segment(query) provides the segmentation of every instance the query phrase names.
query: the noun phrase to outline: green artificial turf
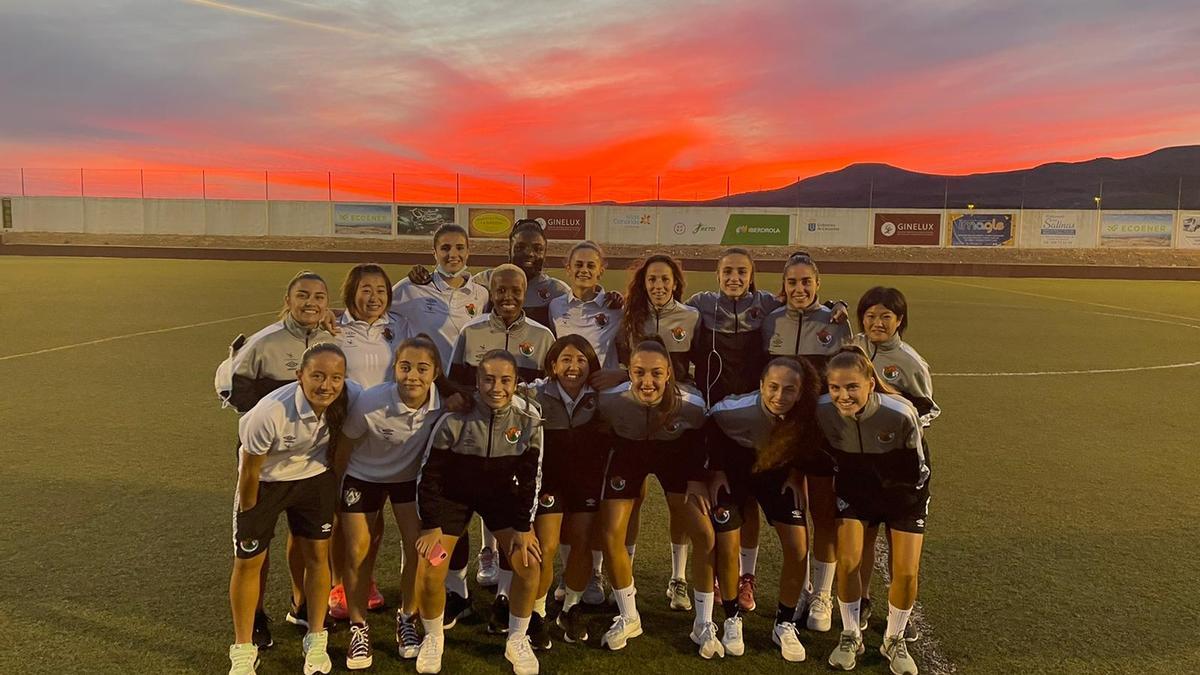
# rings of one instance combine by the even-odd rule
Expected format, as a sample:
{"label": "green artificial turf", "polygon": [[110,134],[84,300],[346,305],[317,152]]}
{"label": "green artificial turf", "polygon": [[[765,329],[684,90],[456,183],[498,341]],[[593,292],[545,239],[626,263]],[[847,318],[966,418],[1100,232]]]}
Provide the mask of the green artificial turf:
{"label": "green artificial turf", "polygon": [[[1136,368],[1200,360],[1200,285],[1184,282],[828,276],[821,297],[855,300],[875,282],[904,289],[911,306],[909,340],[931,363],[941,416],[928,434],[934,465],[933,496],[919,598],[928,628],[917,658],[932,673],[929,650],[962,673],[1194,672],[1199,655],[1200,586],[1194,583],[1200,554],[1200,460],[1196,458],[1195,367],[1102,374],[970,377],[961,374]],[[263,327],[282,303],[283,287],[300,264],[280,263],[0,257],[0,383],[1,566],[5,573],[0,608],[0,671],[23,673],[224,673],[231,630],[227,599],[236,415],[217,406],[211,376],[233,336]],[[837,636],[802,633],[810,661],[785,665],[769,641],[779,558],[777,541],[765,528],[759,566],[759,611],[746,622],[747,656],[705,663],[687,638],[691,614],[667,612],[663,591],[670,574],[664,503],[655,488],[646,504],[635,569],[646,633],[617,654],[596,647],[612,611],[593,613],[591,646],[556,643],[541,659],[543,673],[820,672]],[[448,632],[444,673],[508,672],[500,638],[487,636],[478,622]],[[285,623],[287,574],[277,565],[267,600],[278,644],[264,655],[260,674],[300,672],[299,636]],[[372,615],[377,672],[413,672],[395,656],[390,612]],[[377,577],[393,606],[398,594],[398,535],[389,529]],[[873,627],[859,671],[885,673]],[[336,288],[349,265],[313,264]],[[45,353],[5,357],[146,331],[162,331]],[[343,671],[345,630],[330,640],[336,668]],[[690,274],[689,289],[713,288],[711,274]],[[625,274],[611,271],[605,285],[620,288]],[[484,610],[492,593],[477,593],[476,610]],[[779,275],[762,275],[760,286],[774,288]],[[885,596],[876,587],[876,617]]]}

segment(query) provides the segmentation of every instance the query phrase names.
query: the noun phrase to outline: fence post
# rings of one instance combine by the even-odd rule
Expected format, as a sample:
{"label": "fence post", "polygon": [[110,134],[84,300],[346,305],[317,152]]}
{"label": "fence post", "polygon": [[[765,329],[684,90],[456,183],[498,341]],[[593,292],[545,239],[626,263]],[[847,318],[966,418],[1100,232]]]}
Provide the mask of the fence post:
{"label": "fence post", "polygon": [[144,169],[139,169],[140,185],[141,199],[145,200],[144,175]]}
{"label": "fence post", "polygon": [[328,197],[328,201],[332,202],[332,180],[331,171],[327,171],[327,183]]}
{"label": "fence post", "polygon": [[592,203],[592,177],[590,174],[588,177],[588,201],[589,207]]}
{"label": "fence post", "polygon": [[202,169],[201,173],[202,185],[202,200],[205,201],[207,200],[206,187],[206,171]]}
{"label": "fence post", "polygon": [[396,195],[395,172],[392,172],[391,177],[391,200],[394,206],[396,202]]}
{"label": "fence post", "polygon": [[270,221],[269,198],[269,171],[264,170],[264,204],[265,224],[266,236],[270,236]]}
{"label": "fence post", "polygon": [[526,175],[522,173],[522,205],[525,206],[526,204]]}
{"label": "fence post", "polygon": [[21,192],[22,197],[26,197],[25,186],[24,171],[23,167],[19,169],[20,174],[20,178]]}
{"label": "fence post", "polygon": [[460,179],[460,174],[456,172],[455,176],[456,182],[456,206],[461,204]]}

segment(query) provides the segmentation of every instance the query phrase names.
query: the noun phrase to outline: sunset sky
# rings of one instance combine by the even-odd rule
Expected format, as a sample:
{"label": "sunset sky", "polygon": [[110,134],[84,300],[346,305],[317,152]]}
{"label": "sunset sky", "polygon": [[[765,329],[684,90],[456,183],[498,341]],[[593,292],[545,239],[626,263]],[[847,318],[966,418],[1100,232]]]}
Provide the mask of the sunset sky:
{"label": "sunset sky", "polygon": [[100,171],[143,168],[148,191],[165,196],[196,192],[201,168],[211,191],[256,190],[270,170],[272,198],[322,196],[334,182],[335,198],[389,195],[394,172],[403,199],[439,199],[456,190],[463,201],[520,201],[523,188],[530,202],[652,198],[661,196],[688,198],[772,187],[857,162],[882,162],[925,172],[964,173],[1019,168],[1050,161],[1138,155],[1161,147],[1200,143],[1200,4],[1194,0],[1125,2],[1094,0],[985,0],[706,2],[666,0],[394,2],[383,0],[111,0],[0,2],[0,192],[17,192],[21,166],[29,193],[77,190],[81,166],[92,194],[136,192],[144,178],[135,171]]}

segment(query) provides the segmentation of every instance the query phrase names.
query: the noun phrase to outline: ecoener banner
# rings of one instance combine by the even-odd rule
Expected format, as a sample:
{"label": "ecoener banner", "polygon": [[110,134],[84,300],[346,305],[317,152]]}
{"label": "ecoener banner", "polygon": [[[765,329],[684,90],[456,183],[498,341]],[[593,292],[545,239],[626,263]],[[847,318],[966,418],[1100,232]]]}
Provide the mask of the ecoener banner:
{"label": "ecoener banner", "polygon": [[388,204],[348,204],[334,203],[333,208],[333,229],[335,235],[392,236],[392,206]]}
{"label": "ecoener banner", "polygon": [[451,206],[398,205],[396,215],[397,235],[412,235],[429,236],[435,233],[443,224],[455,223],[455,208]]}
{"label": "ecoener banner", "polygon": [[876,213],[874,217],[874,234],[873,241],[875,245],[898,246],[939,246],[941,242],[941,213]]}
{"label": "ecoener banner", "polygon": [[1101,217],[1100,238],[1100,247],[1145,248],[1170,248],[1174,226],[1174,213],[1120,213],[1104,212]]}
{"label": "ecoener banner", "polygon": [[1012,246],[1014,242],[1012,214],[958,213],[950,213],[951,246]]}

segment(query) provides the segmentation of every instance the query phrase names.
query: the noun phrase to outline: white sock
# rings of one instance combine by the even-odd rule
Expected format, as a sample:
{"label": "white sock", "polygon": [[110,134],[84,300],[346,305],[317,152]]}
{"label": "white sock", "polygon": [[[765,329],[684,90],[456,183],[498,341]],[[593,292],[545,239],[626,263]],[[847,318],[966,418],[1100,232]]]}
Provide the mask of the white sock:
{"label": "white sock", "polygon": [[510,596],[510,591],[513,573],[511,570],[498,569],[497,586],[496,594],[501,595]]}
{"label": "white sock", "polygon": [[844,602],[839,599],[839,606],[843,628],[843,632],[852,631],[856,634],[860,634],[860,600],[856,600],[852,602]]}
{"label": "white sock", "polygon": [[422,624],[427,635],[432,635],[441,636],[443,633],[443,616],[440,615],[432,619],[426,619],[422,618]]}
{"label": "white sock", "polygon": [[543,595],[535,600],[533,611],[545,619],[546,613],[547,595]]}
{"label": "white sock", "polygon": [[814,593],[831,593],[836,571],[836,562],[823,562],[814,558],[812,560]]}
{"label": "white sock", "polygon": [[687,544],[671,544],[672,579],[682,579],[686,578],[686,570],[688,559],[688,549]]}
{"label": "white sock", "polygon": [[813,584],[813,577],[811,567],[811,563],[816,560],[811,554],[805,558],[804,565],[804,578],[803,593],[810,595],[812,595],[814,591]]}
{"label": "white sock", "polygon": [[695,613],[694,626],[702,626],[712,622],[714,599],[714,592],[707,592],[709,593],[695,591],[694,595]]}
{"label": "white sock", "polygon": [[447,590],[455,593],[464,598],[469,597],[468,593],[466,577],[467,573],[467,568],[460,570],[450,570],[446,577],[445,586]]}
{"label": "white sock", "polygon": [[618,607],[620,615],[627,620],[641,619],[636,606],[636,602],[635,598],[636,594],[635,588],[632,584],[628,587],[623,589],[614,589],[614,594]]}
{"label": "white sock", "polygon": [[889,602],[888,607],[888,617],[885,637],[902,636],[904,633],[912,611],[912,608],[906,610],[898,609]]}
{"label": "white sock", "polygon": [[510,641],[518,641],[526,635],[530,622],[531,617],[518,618],[515,614],[510,614],[507,638]]}
{"label": "white sock", "polygon": [[573,590],[566,586],[562,611],[565,612],[581,602],[582,592]]}
{"label": "white sock", "polygon": [[481,538],[483,543],[483,547],[492,549],[493,552],[498,551],[498,544],[495,536],[486,526],[481,519]]}
{"label": "white sock", "polygon": [[[603,572],[603,566],[604,556],[602,551],[598,550],[592,550],[592,560],[593,576],[600,576]],[[627,547],[627,550],[632,561],[633,554],[631,547]]]}
{"label": "white sock", "polygon": [[571,548],[571,544],[560,543],[558,548],[559,552],[558,554],[564,570],[569,559],[570,552]]}
{"label": "white sock", "polygon": [[740,548],[740,570],[743,575],[747,574],[754,575],[756,572],[756,566],[759,547],[749,548]]}

